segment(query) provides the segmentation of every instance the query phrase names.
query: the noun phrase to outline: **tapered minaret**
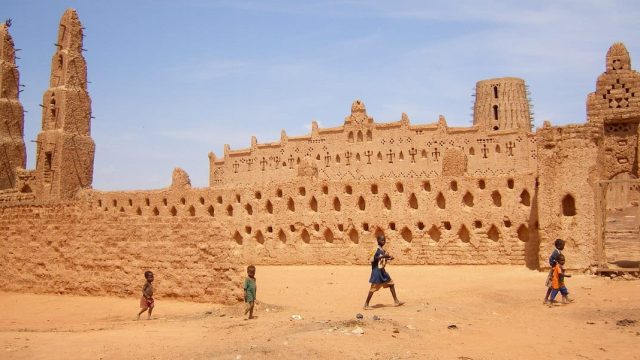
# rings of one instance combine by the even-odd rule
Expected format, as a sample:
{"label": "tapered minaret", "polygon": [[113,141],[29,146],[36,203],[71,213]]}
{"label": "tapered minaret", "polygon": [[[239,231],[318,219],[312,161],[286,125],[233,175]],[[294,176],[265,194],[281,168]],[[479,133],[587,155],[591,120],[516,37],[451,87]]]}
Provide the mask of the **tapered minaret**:
{"label": "tapered minaret", "polygon": [[87,88],[87,77],[86,62],[82,54],[83,38],[83,29],[75,10],[69,8],[64,14],[60,22],[56,50],[52,59],[49,89],[45,93],[43,99],[42,129],[37,138],[37,150],[36,173],[38,185],[38,196],[45,200],[71,198],[81,188],[91,187],[92,181],[95,146],[90,134],[91,103]]}
{"label": "tapered minaret", "polygon": [[8,31],[10,22],[0,24],[0,190],[14,188],[16,183],[16,168],[26,166],[26,155],[23,135],[24,123],[23,108],[18,98],[19,92],[19,73],[15,61],[15,50],[13,41]]}

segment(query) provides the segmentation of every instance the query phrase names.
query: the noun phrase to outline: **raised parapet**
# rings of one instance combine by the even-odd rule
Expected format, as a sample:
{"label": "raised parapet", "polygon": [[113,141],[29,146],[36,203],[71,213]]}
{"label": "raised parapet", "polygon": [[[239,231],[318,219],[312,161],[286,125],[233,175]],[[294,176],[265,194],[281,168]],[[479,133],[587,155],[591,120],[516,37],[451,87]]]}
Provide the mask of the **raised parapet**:
{"label": "raised parapet", "polygon": [[365,104],[359,99],[353,102],[351,108],[351,114],[345,118],[345,126],[359,126],[371,124],[373,123],[373,118],[367,116]]}
{"label": "raised parapet", "polygon": [[45,199],[71,198],[78,189],[90,187],[92,183],[95,146],[90,134],[91,102],[87,89],[86,62],[82,54],[83,28],[74,9],[68,9],[61,18],[55,52],[52,58],[50,88],[45,92],[43,100],[42,130],[39,134],[37,142],[36,176],[38,183],[38,193]]}
{"label": "raised parapet", "polygon": [[504,130],[518,129],[522,131],[531,132],[531,113],[528,99],[526,86],[524,80],[512,77],[506,77],[479,81],[476,85],[476,97],[474,107],[474,115],[473,124],[478,125],[481,131],[490,132]]}
{"label": "raised parapet", "polygon": [[15,61],[15,49],[13,41],[8,31],[9,23],[2,23],[0,27],[0,190],[14,188],[16,184],[16,168],[24,168],[26,164],[26,154],[23,136],[24,128],[24,121],[23,108],[18,98],[19,92],[19,73]]}
{"label": "raised parapet", "polygon": [[615,43],[609,49],[606,56],[606,67],[605,72],[600,75],[597,80],[595,92],[589,94],[587,101],[587,113],[588,121],[592,123],[606,123],[631,122],[638,123],[640,120],[640,74],[632,69],[630,56],[624,44],[620,43]]}

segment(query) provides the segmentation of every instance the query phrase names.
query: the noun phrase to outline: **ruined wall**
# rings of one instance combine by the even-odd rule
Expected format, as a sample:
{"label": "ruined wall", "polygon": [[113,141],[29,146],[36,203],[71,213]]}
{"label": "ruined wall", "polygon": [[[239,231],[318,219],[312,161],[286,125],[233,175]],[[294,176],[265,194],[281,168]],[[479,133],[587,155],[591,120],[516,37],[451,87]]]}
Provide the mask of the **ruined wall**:
{"label": "ruined wall", "polygon": [[240,284],[242,270],[229,257],[228,243],[220,239],[221,227],[217,221],[200,217],[144,217],[128,215],[117,211],[111,212],[88,211],[92,196],[88,193],[78,202],[0,206],[0,289],[11,291],[27,291],[41,293],[129,296],[138,296],[144,283],[143,272],[150,269],[156,273],[156,290],[159,297],[172,297],[196,301],[226,303],[237,301],[241,295]]}

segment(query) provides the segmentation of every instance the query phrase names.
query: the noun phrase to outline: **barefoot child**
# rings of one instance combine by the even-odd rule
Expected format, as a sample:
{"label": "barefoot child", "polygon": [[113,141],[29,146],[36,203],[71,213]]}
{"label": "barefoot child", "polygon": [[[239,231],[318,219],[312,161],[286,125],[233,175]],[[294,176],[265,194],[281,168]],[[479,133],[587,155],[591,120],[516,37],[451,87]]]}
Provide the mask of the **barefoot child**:
{"label": "barefoot child", "polygon": [[248,277],[245,279],[243,287],[244,291],[245,305],[245,315],[249,314],[248,319],[253,319],[253,314],[254,304],[256,300],[256,295],[257,289],[255,275],[256,269],[254,265],[249,265],[247,268],[247,273]]}
{"label": "barefoot child", "polygon": [[568,297],[568,291],[564,283],[564,278],[572,276],[565,274],[563,266],[565,264],[565,260],[564,255],[559,255],[557,258],[557,264],[553,267],[552,289],[550,299],[550,304],[556,303],[555,298],[560,291],[562,298],[562,303],[565,304],[574,301]]}
{"label": "barefoot child", "polygon": [[549,304],[549,297],[552,291],[552,282],[553,272],[554,268],[557,263],[557,258],[562,255],[562,251],[565,246],[564,240],[560,239],[556,239],[554,243],[555,247],[554,250],[549,258],[549,264],[551,268],[548,275],[546,282],[547,291],[543,303],[545,304]]}
{"label": "barefoot child", "polygon": [[389,288],[393,297],[396,306],[400,306],[404,302],[399,301],[396,295],[394,283],[384,268],[386,261],[393,260],[393,257],[387,253],[383,248],[386,242],[384,235],[379,235],[377,238],[377,242],[378,246],[370,258],[372,269],[370,279],[371,286],[364,305],[364,309],[370,309],[369,304],[374,292],[378,291],[381,288]]}
{"label": "barefoot child", "polygon": [[154,281],[154,274],[150,271],[145,271],[144,276],[145,274],[146,281],[142,289],[142,296],[140,300],[140,307],[141,309],[137,316],[138,321],[141,314],[148,310],[148,318],[146,319],[151,319],[151,315],[154,307],[153,290],[152,282]]}

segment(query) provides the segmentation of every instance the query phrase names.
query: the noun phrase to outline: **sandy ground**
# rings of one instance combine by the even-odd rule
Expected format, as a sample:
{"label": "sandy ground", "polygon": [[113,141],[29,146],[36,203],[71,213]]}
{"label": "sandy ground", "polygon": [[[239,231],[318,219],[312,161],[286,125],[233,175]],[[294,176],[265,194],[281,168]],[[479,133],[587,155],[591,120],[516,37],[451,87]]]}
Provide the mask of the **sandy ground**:
{"label": "sandy ground", "polygon": [[[542,305],[545,274],[518,267],[498,266],[389,266],[389,271],[396,283],[398,295],[407,304],[394,308],[389,290],[383,290],[372,297],[373,310],[362,310],[368,287],[369,269],[365,266],[288,266],[284,267],[257,267],[258,294],[257,319],[247,321],[242,318],[242,304],[227,306],[181,302],[163,299],[161,288],[156,289],[157,304],[152,320],[134,321],[139,298],[86,297],[0,293],[0,359],[541,359],[640,359],[640,281],[615,281],[594,276],[576,275],[566,283],[576,301],[572,304],[550,307]],[[358,313],[365,315],[362,321],[355,320]],[[292,320],[291,315],[300,315],[302,320]]]}

